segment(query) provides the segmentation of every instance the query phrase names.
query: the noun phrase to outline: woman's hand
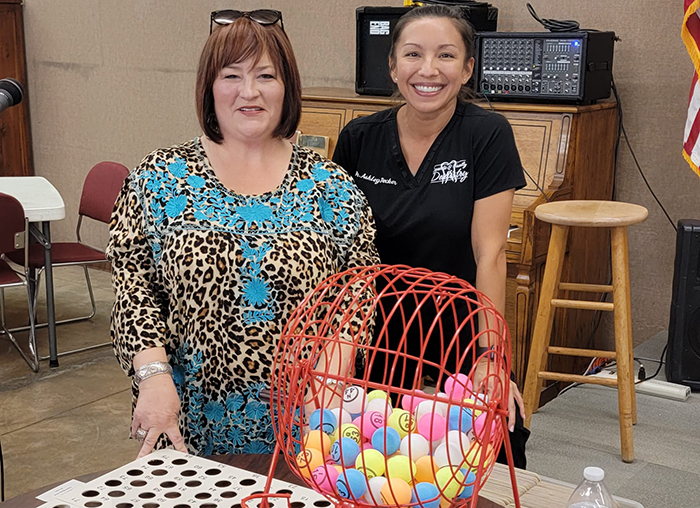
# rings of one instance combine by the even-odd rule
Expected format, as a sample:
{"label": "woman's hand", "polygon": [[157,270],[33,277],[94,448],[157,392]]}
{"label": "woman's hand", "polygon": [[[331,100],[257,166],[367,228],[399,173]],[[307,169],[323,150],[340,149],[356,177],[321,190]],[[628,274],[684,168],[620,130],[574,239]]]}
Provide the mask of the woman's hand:
{"label": "woman's hand", "polygon": [[175,449],[187,453],[183,438],[178,427],[178,420],[180,408],[180,401],[172,378],[168,375],[156,375],[143,380],[139,385],[139,394],[133,416],[130,436],[135,437],[138,429],[148,432],[143,442],[137,458],[143,457],[152,451],[161,434],[165,433],[172,443]]}
{"label": "woman's hand", "polygon": [[[508,397],[508,429],[511,433],[514,431],[516,416],[516,411],[515,402],[519,405],[521,417],[525,418],[523,399],[515,382],[510,379],[509,373],[506,373],[502,370],[498,373],[496,364],[487,358],[481,358],[475,369],[473,383],[474,390],[480,390],[480,392],[490,397],[495,396],[496,386],[494,376],[498,376],[500,386],[505,386],[506,382],[510,383],[510,387]],[[489,379],[482,385],[488,374]]]}

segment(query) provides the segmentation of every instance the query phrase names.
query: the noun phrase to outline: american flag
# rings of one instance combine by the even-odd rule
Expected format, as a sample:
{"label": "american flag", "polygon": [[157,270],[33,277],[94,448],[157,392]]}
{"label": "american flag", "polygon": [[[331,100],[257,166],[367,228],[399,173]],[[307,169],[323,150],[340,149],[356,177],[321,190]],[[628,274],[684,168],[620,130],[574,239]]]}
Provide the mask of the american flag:
{"label": "american flag", "polygon": [[685,12],[681,34],[695,69],[691,87],[687,117],[684,135],[683,155],[694,171],[700,176],[700,84],[698,80],[698,74],[700,70],[700,13],[697,12],[700,7],[700,0],[684,0]]}

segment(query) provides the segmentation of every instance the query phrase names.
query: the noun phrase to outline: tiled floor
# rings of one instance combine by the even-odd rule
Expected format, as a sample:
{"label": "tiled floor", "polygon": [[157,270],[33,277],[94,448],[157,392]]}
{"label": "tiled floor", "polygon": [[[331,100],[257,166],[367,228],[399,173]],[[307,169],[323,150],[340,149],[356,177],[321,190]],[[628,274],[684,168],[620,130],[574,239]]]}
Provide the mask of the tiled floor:
{"label": "tiled floor", "polygon": [[[138,449],[137,443],[127,438],[130,424],[130,382],[118,365],[109,346],[60,358],[60,368],[49,369],[47,361],[42,361],[39,373],[33,373],[4,336],[0,334],[0,438],[4,458],[6,499],[36,488],[91,472],[114,469],[134,459]],[[109,341],[109,314],[113,300],[109,274],[98,270],[90,270],[98,306],[97,315],[91,320],[57,327],[58,352]],[[81,269],[63,268],[54,270],[58,318],[85,314],[89,309],[89,301]],[[24,289],[5,290],[9,326],[28,322]],[[48,355],[48,332],[43,328],[37,333],[41,355]],[[16,334],[25,347],[27,333]]]}

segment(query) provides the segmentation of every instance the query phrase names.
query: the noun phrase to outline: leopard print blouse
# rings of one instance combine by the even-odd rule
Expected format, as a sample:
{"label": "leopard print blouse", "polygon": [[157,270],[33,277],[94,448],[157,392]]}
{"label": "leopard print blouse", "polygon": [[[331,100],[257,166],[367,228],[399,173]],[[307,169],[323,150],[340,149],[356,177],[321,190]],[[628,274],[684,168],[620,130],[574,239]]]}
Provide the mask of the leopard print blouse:
{"label": "leopard print blouse", "polygon": [[[111,335],[116,356],[126,373],[133,376],[132,357],[146,348],[165,347],[181,402],[180,429],[190,452],[205,455],[224,453],[270,453],[275,443],[268,403],[260,402],[260,390],[268,388],[275,345],[287,318],[308,292],[327,277],[343,269],[379,263],[374,241],[375,227],[366,199],[343,169],[313,151],[295,145],[288,171],[281,185],[272,192],[253,196],[237,194],[224,187],[215,176],[198,137],[189,142],[150,153],[127,179],[114,209],[107,253],[112,265],[116,299],[112,314]],[[133,387],[134,403],[139,392]]]}

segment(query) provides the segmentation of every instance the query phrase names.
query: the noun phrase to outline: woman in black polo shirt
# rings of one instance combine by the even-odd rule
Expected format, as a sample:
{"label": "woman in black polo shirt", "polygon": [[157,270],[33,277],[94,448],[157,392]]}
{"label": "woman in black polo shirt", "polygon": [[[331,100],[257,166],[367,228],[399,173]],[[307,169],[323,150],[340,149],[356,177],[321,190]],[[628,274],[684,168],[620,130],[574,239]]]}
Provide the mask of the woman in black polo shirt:
{"label": "woman in black polo shirt", "polygon": [[[368,198],[377,226],[376,242],[382,263],[408,265],[448,273],[468,281],[489,297],[502,314],[505,308],[506,240],[515,189],[525,186],[524,174],[510,125],[504,117],[466,102],[468,91],[465,85],[471,77],[474,63],[473,30],[457,9],[439,5],[429,5],[411,10],[398,21],[393,34],[389,62],[391,75],[405,101],[404,105],[351,121],[341,133],[332,159],[347,170]],[[525,466],[524,445],[529,431],[524,429],[514,402],[522,403],[517,387],[511,382],[509,427],[517,466]],[[485,370],[477,366],[476,377]]]}

